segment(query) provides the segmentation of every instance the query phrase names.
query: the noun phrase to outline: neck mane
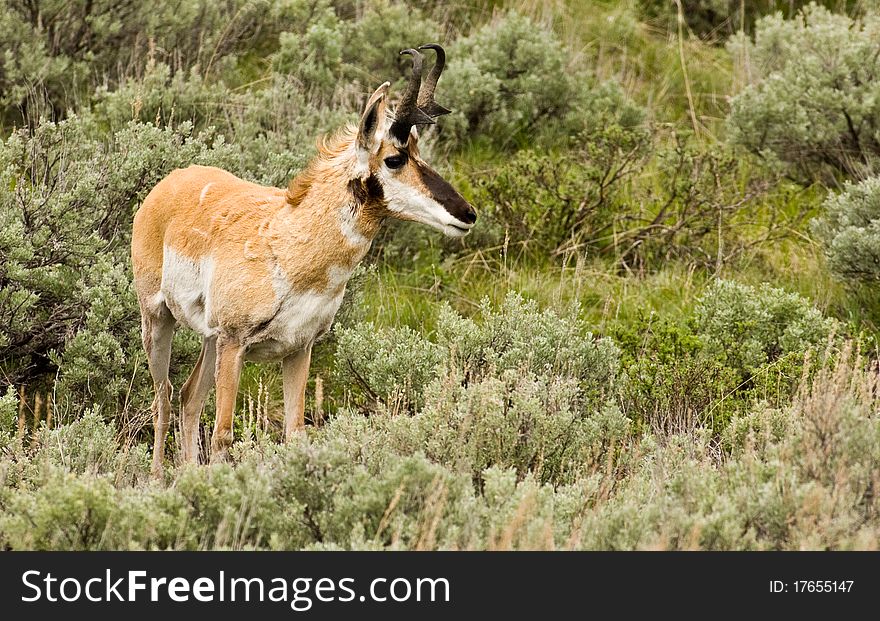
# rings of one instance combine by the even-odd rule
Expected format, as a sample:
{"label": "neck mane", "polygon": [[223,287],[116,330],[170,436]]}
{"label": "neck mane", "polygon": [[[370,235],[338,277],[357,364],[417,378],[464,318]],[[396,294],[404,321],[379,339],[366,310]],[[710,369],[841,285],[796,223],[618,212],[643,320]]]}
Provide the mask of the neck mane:
{"label": "neck mane", "polygon": [[356,145],[357,128],[350,124],[333,134],[319,139],[317,143],[318,154],[303,171],[290,181],[286,195],[287,204],[295,210],[319,211],[327,215],[327,221],[337,221],[341,211],[344,220],[348,221],[361,235],[370,240],[377,234],[384,218],[385,204],[380,185],[377,192],[377,181],[371,176],[365,179],[359,170],[364,164],[359,161]]}
{"label": "neck mane", "polygon": [[357,154],[355,146],[356,130],[353,126],[347,126],[334,134],[320,138],[317,142],[318,155],[311,161],[307,167],[289,182],[286,198],[291,207],[298,207],[305,202],[310,192],[318,187],[327,188],[333,186],[347,187],[348,183],[355,177],[355,168],[357,164]]}

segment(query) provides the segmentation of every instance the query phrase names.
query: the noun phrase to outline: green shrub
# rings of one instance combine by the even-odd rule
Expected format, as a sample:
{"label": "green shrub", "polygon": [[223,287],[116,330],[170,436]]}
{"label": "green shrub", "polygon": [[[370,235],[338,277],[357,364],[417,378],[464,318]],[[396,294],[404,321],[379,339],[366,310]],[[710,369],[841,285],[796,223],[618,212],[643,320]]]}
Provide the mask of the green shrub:
{"label": "green shrub", "polygon": [[448,305],[442,307],[438,318],[436,339],[438,343],[448,351],[452,366],[462,372],[466,379],[500,374],[504,371],[524,371],[556,377],[573,379],[586,398],[600,399],[612,393],[619,366],[619,351],[610,339],[594,337],[578,317],[576,308],[571,309],[569,313],[561,315],[549,309],[541,310],[535,301],[525,299],[517,292],[509,292],[499,307],[493,310],[487,299],[481,302],[479,322],[459,316]]}
{"label": "green shrub", "polygon": [[721,460],[715,458],[708,439],[699,435],[673,437],[663,444],[643,443],[641,465],[611,499],[583,517],[580,546],[601,549],[666,548],[705,549],[837,549],[873,547],[880,532],[874,518],[877,503],[872,490],[877,476],[868,473],[880,463],[880,431],[875,410],[876,395],[871,387],[876,381],[876,370],[869,371],[845,346],[836,363],[823,368],[783,413],[760,408],[747,417],[735,419],[725,440],[734,454]]}
{"label": "green shrub", "polygon": [[149,472],[149,456],[145,445],[137,445],[124,450],[119,447],[118,431],[114,426],[103,421],[101,416],[95,412],[87,412],[82,417],[52,430],[43,429],[39,439],[39,449],[32,460],[38,465],[44,460],[73,474],[87,474],[94,477],[107,475],[118,485],[130,485],[145,480]]}
{"label": "green shrub", "polygon": [[569,379],[556,379],[507,370],[498,377],[489,377],[463,384],[460,374],[438,378],[426,390],[424,408],[410,416],[395,416],[393,412],[376,412],[364,423],[356,413],[339,413],[327,429],[330,436],[343,437],[358,457],[383,470],[389,455],[421,453],[455,473],[467,474],[477,485],[484,469],[496,466],[512,469],[521,479],[532,475],[538,482],[559,485],[573,482],[580,475],[602,465],[610,452],[623,442],[630,429],[630,421],[611,404],[585,404],[575,382]]}
{"label": "green shrub", "polygon": [[[373,324],[363,324],[341,331],[338,342],[337,380],[356,385],[357,390],[385,406],[370,417],[393,453],[405,455],[418,451],[458,472],[465,472],[478,481],[483,470],[496,465],[514,469],[521,478],[532,472],[539,482],[567,483],[588,464],[597,464],[615,442],[621,442],[629,423],[620,411],[605,402],[614,393],[619,364],[617,348],[607,339],[594,339],[575,316],[561,316],[511,292],[496,311],[486,302],[482,304],[479,321],[462,317],[447,306],[442,307],[437,323],[436,346],[407,329],[377,330]],[[412,406],[412,417],[397,416],[402,398]],[[366,433],[361,428],[334,421],[352,433]]]}
{"label": "green shrub", "polygon": [[[295,497],[302,508],[294,517],[313,544],[330,543],[348,548],[407,547],[433,546],[458,531],[468,532],[464,511],[455,507],[461,502],[466,503],[473,496],[466,479],[459,477],[419,456],[388,454],[381,471],[374,471],[352,458],[335,437],[312,445],[306,444],[280,451],[273,466],[278,482],[278,490],[282,497]],[[446,514],[456,515],[448,525],[438,521]]]}
{"label": "green shrub", "polygon": [[478,175],[474,183],[473,202],[481,206],[481,223],[475,240],[467,240],[470,247],[510,244],[516,252],[531,256],[544,257],[557,250],[586,247],[597,250],[607,247],[620,209],[619,196],[627,177],[633,174],[643,162],[647,153],[648,139],[645,133],[610,124],[584,137],[582,148],[558,152],[525,148],[499,166],[492,175]]}
{"label": "green shrub", "polygon": [[18,399],[12,386],[9,386],[4,394],[0,397],[0,454],[7,452],[12,450],[17,428],[17,421]]}
{"label": "green shrub", "polygon": [[78,550],[89,549],[98,550],[119,547],[123,549],[128,547],[125,542],[107,539],[107,535],[114,532],[112,526],[114,513],[120,510],[117,504],[116,490],[106,478],[83,479],[59,470],[52,470],[34,491],[21,489],[13,493],[0,520],[0,538],[8,547],[21,550]]}
{"label": "green shrub", "polygon": [[[877,421],[876,370],[868,367],[845,344],[833,364],[822,367],[783,410],[758,407],[734,418],[720,440],[700,428],[679,432],[647,431],[637,438],[614,407],[573,417],[565,410],[577,388],[570,382],[549,386],[539,378],[512,373],[463,386],[457,376],[433,382],[423,410],[412,416],[338,416],[322,429],[284,446],[251,442],[235,445],[237,464],[172,470],[169,485],[135,483],[92,471],[69,472],[89,462],[85,451],[72,460],[23,460],[24,468],[0,457],[0,545],[10,549],[300,549],[443,549],[576,548],[599,549],[806,549],[872,547],[880,534],[874,490],[880,459],[880,426]],[[95,461],[110,465],[108,428],[92,414],[52,438],[41,437],[38,454],[83,443],[98,449]]]}
{"label": "green shrub", "polygon": [[731,420],[748,415],[758,402],[784,408],[805,376],[805,354],[823,352],[838,327],[837,321],[825,317],[804,298],[764,284],[757,288],[732,281],[719,280],[713,282],[698,300],[691,316],[684,321],[675,321],[653,314],[617,326],[612,334],[622,350],[622,377],[620,392],[622,406],[627,415],[653,429],[677,433],[698,428],[710,429],[718,438],[726,433]]}
{"label": "green shrub", "polygon": [[[634,187],[625,204],[620,207],[614,224],[613,249],[621,263],[640,273],[662,266],[673,260],[679,260],[698,267],[718,271],[763,247],[769,247],[791,236],[791,230],[801,226],[811,202],[799,186],[784,182],[777,172],[762,166],[752,158],[742,156],[724,145],[708,145],[687,132],[675,130],[649,163],[653,172],[654,182]],[[792,196],[797,196],[797,209],[792,209]]]}
{"label": "green shrub", "polygon": [[0,5],[0,48],[6,52],[0,58],[0,124],[9,119],[16,124],[36,124],[41,114],[52,113],[55,120],[84,102],[98,87],[115,86],[152,61],[183,68],[184,73],[197,71],[204,77],[217,73],[258,50],[266,54],[275,47],[278,35],[285,24],[305,17],[313,3],[307,0],[286,0],[282,2],[231,0],[224,2],[193,0],[145,5],[137,0],[98,0],[82,4],[51,0],[35,5],[23,0],[4,0]]}
{"label": "green shrub", "polygon": [[368,321],[349,328],[337,329],[337,368],[340,381],[357,386],[365,401],[373,406],[380,403],[402,408],[417,407],[421,405],[424,386],[437,375],[442,358],[442,349],[406,326],[381,330]]}
{"label": "green shrub", "polygon": [[741,58],[750,84],[732,100],[728,123],[731,140],[758,154],[782,162],[790,173],[805,181],[841,175],[862,179],[875,169],[880,152],[876,129],[880,126],[880,87],[874,77],[880,67],[880,60],[876,53],[876,42],[880,28],[880,14],[870,12],[856,20],[843,15],[836,15],[812,3],[791,20],[785,20],[779,14],[762,18],[756,25],[754,42],[741,34],[730,41],[729,48],[735,58]]}
{"label": "green shrub", "polygon": [[295,30],[284,32],[280,35],[278,51],[271,57],[274,72],[288,76],[301,86],[306,95],[323,104],[330,105],[344,94],[370,92],[385,79],[394,82],[408,77],[411,64],[409,56],[399,57],[400,50],[441,39],[438,28],[433,21],[426,19],[419,8],[396,2],[379,1],[366,3],[362,10],[353,18],[328,1],[314,3],[308,21],[294,22]]}
{"label": "green shrub", "polygon": [[612,335],[622,349],[623,376],[620,392],[622,407],[628,416],[652,429],[680,433],[702,425],[720,433],[729,418],[729,412],[739,405],[732,400],[723,405],[723,401],[734,394],[741,380],[739,373],[707,351],[703,340],[685,323],[678,323],[652,314],[618,327]]}

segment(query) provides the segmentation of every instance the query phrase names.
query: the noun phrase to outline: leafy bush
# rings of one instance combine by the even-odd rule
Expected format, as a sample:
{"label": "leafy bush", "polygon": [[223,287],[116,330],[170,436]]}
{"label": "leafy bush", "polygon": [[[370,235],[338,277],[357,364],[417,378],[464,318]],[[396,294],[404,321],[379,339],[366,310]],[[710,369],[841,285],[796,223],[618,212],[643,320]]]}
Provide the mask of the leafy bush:
{"label": "leafy bush", "polygon": [[314,3],[308,21],[293,22],[297,29],[281,33],[279,41],[279,50],[272,56],[273,71],[290,77],[302,86],[302,91],[319,103],[330,104],[346,92],[369,92],[385,80],[394,81],[408,77],[412,61],[407,56],[399,57],[399,51],[422,43],[440,40],[440,34],[435,23],[425,17],[421,9],[402,3],[381,1],[366,3],[362,11],[352,17],[328,1]]}
{"label": "leafy bush", "polygon": [[[482,471],[494,465],[512,469],[522,478],[531,473],[540,482],[567,483],[590,464],[597,464],[615,442],[621,442],[629,423],[620,411],[605,402],[614,392],[618,368],[618,349],[607,339],[594,339],[577,319],[539,310],[537,304],[511,292],[496,311],[484,300],[479,321],[463,318],[446,305],[440,310],[434,345],[406,328],[378,330],[370,322],[342,330],[337,343],[337,379],[352,386],[372,403],[385,406],[370,416],[370,425],[379,429],[391,452],[404,455],[422,451],[431,459],[479,481]],[[332,424],[361,435],[363,429],[337,420]],[[414,415],[410,417],[395,415],[406,408]],[[373,446],[369,451],[388,452],[382,446]],[[363,446],[359,441],[352,439],[351,446]]]}
{"label": "leafy bush", "polygon": [[757,288],[733,281],[718,280],[713,282],[698,300],[692,314],[680,322],[652,313],[616,327],[612,334],[622,350],[622,380],[620,384],[620,398],[624,411],[636,421],[653,429],[677,433],[703,428],[721,438],[735,418],[747,416],[758,402],[780,408],[789,402],[804,376],[806,353],[818,351],[823,353],[838,326],[837,321],[825,317],[804,298],[764,284]]}
{"label": "leafy bush", "polygon": [[88,474],[94,476],[110,476],[119,485],[130,485],[146,478],[149,471],[149,458],[145,445],[137,445],[125,450],[120,449],[117,430],[114,426],[103,421],[97,412],[87,412],[80,418],[54,429],[41,431],[40,448],[33,459],[37,464],[44,460],[73,474]]}
{"label": "leafy bush", "polygon": [[0,398],[0,454],[12,449],[16,431],[16,427],[18,403],[18,399],[12,386],[10,386]]}
{"label": "leafy bush", "polygon": [[36,123],[42,114],[51,113],[56,120],[81,103],[98,87],[119,84],[151,60],[186,69],[198,67],[203,78],[234,62],[237,56],[252,53],[257,49],[271,50],[283,25],[307,14],[312,3],[306,0],[286,0],[282,2],[186,0],[147,6],[136,0],[101,0],[85,3],[74,3],[52,0],[35,5],[24,0],[4,0],[0,5],[0,47],[5,53],[0,59],[0,120],[13,119],[16,124]]}
{"label": "leafy bush", "polygon": [[345,383],[357,386],[371,404],[396,404],[405,408],[411,406],[417,407],[421,405],[423,388],[437,373],[442,360],[442,349],[406,326],[381,330],[368,321],[350,328],[337,330],[337,354],[339,361],[339,376]]}
{"label": "leafy bush", "polygon": [[505,239],[530,255],[543,256],[560,249],[590,246],[601,248],[606,245],[619,205],[618,198],[627,177],[637,170],[647,154],[649,141],[646,132],[610,124],[583,136],[583,147],[562,152],[526,149],[515,154],[490,176],[477,175],[474,202],[483,207],[479,239],[469,245],[500,245]]}
{"label": "leafy bush", "polygon": [[[880,459],[880,426],[877,419],[876,374],[845,345],[833,365],[823,367],[783,411],[760,406],[734,419],[722,440],[723,460],[713,438],[698,429],[673,433],[646,431],[637,440],[614,408],[574,421],[558,408],[549,415],[540,393],[563,395],[574,386],[539,386],[534,377],[512,374],[466,386],[454,381],[434,383],[423,411],[413,416],[338,416],[319,432],[285,445],[243,443],[236,446],[237,464],[172,470],[173,484],[137,484],[105,474],[70,472],[71,462],[0,458],[0,544],[11,549],[201,549],[205,548],[430,549],[492,548],[683,549],[798,549],[870,547],[880,535],[875,488]],[[62,446],[107,436],[105,425],[87,416]],[[486,468],[475,475],[474,468],[488,460],[503,463]],[[560,446],[573,453],[559,456]]]}
{"label": "leafy bush", "polygon": [[622,443],[630,430],[630,422],[616,406],[606,403],[585,403],[574,380],[508,370],[495,377],[487,377],[464,383],[460,374],[451,373],[437,379],[426,388],[423,408],[409,417],[390,412],[377,412],[365,420],[355,413],[339,413],[326,428],[331,437],[344,438],[353,459],[362,459],[384,472],[389,456],[418,453],[454,472],[465,475],[479,485],[484,469],[497,466],[512,470],[520,480],[532,476],[536,481],[556,486],[575,482],[578,476],[604,464],[610,452]]}
{"label": "leafy bush", "polygon": [[592,549],[627,549],[653,547],[695,549],[843,549],[871,547],[880,533],[874,518],[877,502],[872,491],[876,476],[867,472],[880,464],[880,430],[875,412],[876,394],[871,387],[877,380],[876,371],[867,371],[845,346],[837,363],[824,368],[783,413],[762,409],[735,423],[734,455],[722,460],[715,459],[707,437],[680,436],[662,445],[643,443],[643,464],[611,501],[585,516],[581,545]]}
{"label": "leafy bush", "polygon": [[813,222],[813,228],[823,241],[830,269],[841,277],[855,281],[874,282],[880,278],[880,178],[873,177],[856,184],[846,184],[841,193],[828,197],[824,205],[826,214]]}
{"label": "leafy bush", "polygon": [[788,197],[799,189],[782,183],[778,174],[761,168],[723,145],[705,145],[688,133],[674,132],[667,143],[659,149],[650,164],[656,172],[659,183],[635,188],[629,203],[620,207],[614,224],[613,249],[619,261],[630,269],[643,272],[675,260],[717,271],[759,248],[786,238],[792,228],[798,227],[805,217],[806,209],[791,210]]}
{"label": "leafy bush", "polygon": [[32,492],[22,489],[13,492],[0,519],[0,540],[8,547],[13,545],[18,549],[64,550],[103,549],[128,549],[127,542],[106,536],[121,532],[113,518],[117,515],[128,517],[143,525],[143,515],[134,516],[130,508],[117,501],[117,491],[106,478],[83,478],[55,469],[40,482],[39,488]]}
{"label": "leafy bush", "polygon": [[720,432],[727,422],[725,415],[731,408],[718,407],[723,399],[734,394],[740,382],[739,374],[706,350],[704,340],[686,323],[679,323],[652,314],[616,328],[613,335],[622,350],[623,380],[621,384],[620,397],[623,409],[630,417],[650,428],[667,432],[680,433],[701,426]]}
{"label": "leafy bush", "polygon": [[349,119],[356,106],[319,106],[307,96],[302,87],[277,74],[269,75],[263,88],[257,91],[234,91],[219,83],[208,83],[197,74],[171,73],[166,65],[149,65],[142,79],[129,79],[113,91],[99,91],[84,116],[99,127],[115,132],[136,121],[172,130],[178,129],[214,137],[215,142],[221,141],[229,156],[226,165],[237,173],[257,182],[282,187],[305,166],[313,151],[316,136],[337,128]]}
{"label": "leafy bush", "polygon": [[880,87],[874,77],[880,68],[880,60],[876,53],[876,42],[880,29],[880,14],[870,12],[856,20],[843,15],[836,15],[812,3],[791,20],[785,20],[779,14],[762,18],[756,25],[754,41],[741,34],[730,41],[729,48],[734,57],[743,59],[743,70],[750,84],[732,100],[728,123],[731,140],[758,154],[782,162],[792,175],[806,181],[843,175],[860,179],[868,176],[877,165],[880,149],[877,132],[880,127]]}
{"label": "leafy bush", "polygon": [[509,292],[497,310],[493,310],[487,300],[482,301],[480,309],[481,322],[461,317],[448,306],[441,307],[437,328],[437,342],[448,350],[453,367],[461,370],[468,379],[507,371],[526,371],[573,379],[587,397],[598,398],[610,394],[617,374],[619,353],[615,345],[607,338],[595,338],[578,316],[576,308],[571,309],[568,314],[560,315],[549,309],[541,310],[535,301],[525,299],[517,292]]}

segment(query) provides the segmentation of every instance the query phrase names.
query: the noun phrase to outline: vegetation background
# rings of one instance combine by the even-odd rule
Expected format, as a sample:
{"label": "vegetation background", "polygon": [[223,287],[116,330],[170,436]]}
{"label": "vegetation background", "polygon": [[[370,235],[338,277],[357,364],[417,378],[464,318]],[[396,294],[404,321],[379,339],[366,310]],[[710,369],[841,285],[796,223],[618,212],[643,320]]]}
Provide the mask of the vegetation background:
{"label": "vegetation background", "polygon": [[[545,549],[876,549],[880,543],[880,429],[877,350],[880,318],[880,5],[875,1],[721,0],[417,0],[164,0],[0,0],[0,547],[8,549]],[[368,93],[388,78],[400,89],[408,68],[398,49],[440,40],[450,56],[437,99],[455,111],[424,136],[429,159],[461,188],[481,214],[473,234],[452,242],[416,225],[389,225],[354,280],[333,332],[317,348],[308,394],[308,432],[290,445],[279,444],[282,409],[278,369],[248,364],[238,405],[234,464],[180,468],[176,433],[166,447],[173,458],[162,481],[149,480],[152,390],[142,352],[128,256],[132,215],[150,188],[172,169],[195,163],[218,165],[255,182],[283,186],[313,156],[316,137],[356,118]],[[176,336],[172,371],[178,388],[199,351],[197,339],[183,329]],[[209,433],[213,407],[209,403],[202,425]]]}

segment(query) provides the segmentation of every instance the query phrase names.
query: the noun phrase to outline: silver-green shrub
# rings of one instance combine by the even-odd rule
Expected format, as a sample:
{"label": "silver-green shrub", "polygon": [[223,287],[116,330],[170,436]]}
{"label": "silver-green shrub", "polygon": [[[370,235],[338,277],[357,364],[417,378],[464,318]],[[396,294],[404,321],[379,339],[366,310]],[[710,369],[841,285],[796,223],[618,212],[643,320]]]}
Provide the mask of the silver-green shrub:
{"label": "silver-green shrub", "polygon": [[[619,351],[608,338],[594,338],[574,313],[568,316],[545,310],[511,292],[496,310],[485,300],[478,319],[464,318],[446,305],[440,310],[434,344],[409,329],[377,329],[371,322],[339,330],[336,380],[354,387],[354,399],[367,399],[373,408],[368,430],[350,420],[352,415],[340,416],[330,427],[357,437],[369,432],[377,437],[368,444],[352,436],[349,443],[381,459],[388,452],[406,455],[420,451],[432,460],[479,480],[484,469],[496,466],[511,468],[522,478],[531,472],[539,482],[566,483],[602,460],[611,446],[623,440],[629,428],[629,420],[606,400],[613,396],[619,368]],[[409,411],[412,416],[401,416],[400,411]]]}
{"label": "silver-green shrub", "polygon": [[537,303],[511,291],[496,310],[484,299],[479,310],[479,320],[463,317],[446,304],[440,309],[434,343],[408,328],[377,329],[371,322],[338,329],[336,378],[373,402],[389,404],[404,398],[411,404],[420,405],[422,392],[430,379],[444,375],[447,367],[460,375],[465,383],[489,376],[498,377],[506,371],[526,372],[572,380],[585,402],[611,395],[619,367],[619,352],[610,339],[594,337],[577,317],[576,308],[569,315],[560,315],[549,309],[541,310]]}
{"label": "silver-green shrub", "polygon": [[123,450],[120,446],[118,435],[119,431],[115,425],[105,422],[98,412],[88,412],[69,423],[50,430],[46,429],[41,430],[39,449],[33,456],[34,464],[41,464],[45,461],[74,474],[87,474],[93,476],[108,476],[119,485],[128,485],[146,480],[149,470],[148,454],[145,445],[136,445]]}
{"label": "silver-green shrub", "polygon": [[9,386],[4,394],[0,395],[0,454],[12,451],[16,430],[18,403],[18,399],[13,387]]}
{"label": "silver-green shrub", "polygon": [[583,321],[578,319],[577,307],[562,315],[549,309],[540,309],[535,301],[526,299],[516,292],[509,292],[499,307],[494,310],[487,299],[482,302],[479,310],[480,322],[456,314],[447,304],[442,307],[438,318],[436,341],[448,351],[452,365],[468,377],[477,377],[509,371],[528,371],[538,374],[572,379],[584,394],[594,398],[611,394],[619,368],[619,351],[609,338],[595,338]]}
{"label": "silver-green shrub", "polygon": [[456,143],[477,138],[503,145],[539,141],[544,134],[553,132],[555,143],[561,135],[573,141],[585,129],[595,130],[609,124],[630,128],[640,126],[644,112],[629,100],[613,82],[598,87],[589,73],[570,63],[569,52],[552,31],[516,12],[507,12],[451,46],[449,67],[444,79],[443,101],[454,113],[443,119],[439,135],[442,140]]}
{"label": "silver-green shrub", "polygon": [[304,21],[314,3],[309,0],[231,0],[224,2],[205,0],[186,0],[148,4],[135,0],[98,0],[72,3],[61,0],[46,0],[36,4],[22,0],[1,0],[0,8],[0,125],[10,118],[17,125],[38,123],[39,115],[34,110],[64,114],[86,101],[96,88],[116,85],[137,74],[150,61],[155,60],[187,71],[196,68],[205,77],[227,74],[240,58],[259,50],[265,55],[273,50],[279,33],[288,24]]}
{"label": "silver-green shrub", "polygon": [[868,12],[858,19],[834,13],[812,3],[789,21],[780,14],[767,16],[756,22],[754,41],[742,33],[731,39],[728,46],[750,84],[732,100],[727,121],[731,140],[771,160],[779,161],[794,175],[806,181],[836,175],[863,178],[877,168],[880,154],[880,83],[876,79],[880,66],[876,45],[880,32],[880,13]]}
{"label": "silver-green shrub", "polygon": [[341,97],[354,91],[365,95],[385,80],[394,82],[407,76],[411,64],[407,57],[399,57],[399,51],[423,43],[441,40],[438,23],[427,18],[418,7],[396,2],[368,2],[355,16],[326,0],[313,3],[309,20],[294,23],[295,28],[280,34],[278,50],[272,56],[273,72],[293,78],[306,96],[325,105],[335,105]]}
{"label": "silver-green shrub", "polygon": [[163,129],[133,122],[106,139],[96,137],[94,125],[87,119],[73,118],[57,123],[44,122],[31,134],[22,129],[0,142],[0,282],[0,374],[13,385],[38,379],[62,366],[59,378],[60,398],[76,395],[90,403],[122,405],[132,385],[136,388],[144,384],[132,382],[142,361],[138,359],[140,326],[136,304],[130,287],[129,244],[132,213],[153,185],[172,169],[195,163],[231,166],[233,150],[210,132],[194,133],[189,124]]}
{"label": "silver-green shrub", "polygon": [[436,376],[443,357],[443,349],[407,326],[379,329],[369,321],[351,327],[337,330],[337,350],[339,377],[345,382],[357,387],[367,399],[368,403],[419,407],[422,403],[422,390]]}
{"label": "silver-green shrub", "polygon": [[[100,447],[98,460],[110,465],[108,428],[92,415],[54,436],[40,435],[34,456],[0,453],[0,544],[9,549],[492,549],[527,548],[646,549],[837,549],[874,547],[880,536],[876,479],[880,461],[880,425],[877,417],[876,372],[845,345],[833,365],[823,366],[782,411],[760,405],[733,420],[721,443],[706,429],[669,433],[634,433],[613,409],[592,415],[592,431],[558,412],[542,414],[547,396],[562,397],[572,386],[547,389],[512,373],[468,387],[453,377],[432,387],[423,411],[413,416],[339,415],[324,427],[283,446],[250,442],[235,446],[236,465],[187,467],[169,471],[167,483],[149,483],[85,469],[59,457],[80,441]],[[547,478],[554,448],[591,447],[588,436],[606,448],[596,453],[571,452],[568,468]],[[508,381],[507,394],[493,382]],[[145,454],[138,471],[148,471]],[[496,463],[477,470],[486,458]]]}
{"label": "silver-green shrub", "polygon": [[731,280],[717,280],[712,283],[698,301],[694,314],[695,329],[711,352],[728,365],[746,374],[754,373],[760,366],[788,355],[802,356],[809,350],[825,345],[829,337],[837,328],[837,321],[826,317],[807,300],[797,294],[788,292],[765,283],[757,288]]}
{"label": "silver-green shrub", "polygon": [[823,240],[829,268],[840,277],[858,282],[876,282],[880,276],[880,177],[872,177],[856,184],[847,183],[839,194],[829,196],[824,203],[825,215],[813,221],[813,230]]}

